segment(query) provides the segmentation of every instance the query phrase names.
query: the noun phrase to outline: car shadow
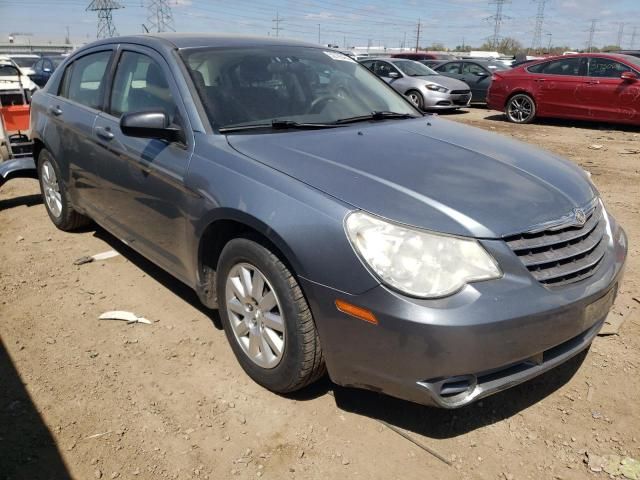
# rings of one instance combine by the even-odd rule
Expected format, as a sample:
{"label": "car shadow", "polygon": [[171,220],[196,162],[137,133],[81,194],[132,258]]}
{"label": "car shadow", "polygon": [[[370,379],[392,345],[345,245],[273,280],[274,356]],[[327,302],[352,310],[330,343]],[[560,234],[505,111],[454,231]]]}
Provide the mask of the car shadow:
{"label": "car shadow", "polygon": [[30,207],[42,204],[42,196],[39,194],[33,194],[31,195],[27,195],[11,198],[0,200],[0,211],[18,207],[23,206]]}
{"label": "car shadow", "polygon": [[0,339],[0,478],[33,480],[46,479],[66,480],[72,478],[63,460],[54,438],[40,415],[29,394],[3,343]]}
{"label": "car shadow", "polygon": [[[599,122],[593,121],[571,120],[565,119],[543,118],[536,118],[530,125],[536,125],[558,127],[577,128],[604,131],[608,131],[612,130],[633,133],[637,133],[637,127],[632,125]],[[484,117],[485,120],[518,126],[508,121],[505,115],[494,111],[492,114]]]}
{"label": "car shadow", "polygon": [[[578,370],[587,354],[586,350],[565,363],[530,381],[494,395],[460,409],[450,410],[429,407],[398,399],[376,392],[339,386],[333,383],[326,375],[313,384],[297,392],[281,395],[283,398],[301,401],[313,400],[328,394],[333,394],[337,407],[344,411],[382,421],[414,433],[433,438],[452,438],[511,417],[550,395],[569,381]],[[104,241],[128,260],[162,285],[171,293],[175,294],[208,317],[217,329],[222,329],[218,312],[204,307],[193,290],[98,226],[93,235]]]}
{"label": "car shadow", "polygon": [[108,244],[111,248],[115,250],[150,277],[156,280],[171,293],[176,295],[205,315],[211,320],[213,324],[218,330],[222,330],[222,325],[217,310],[209,309],[202,304],[194,290],[119,240],[101,227],[94,224],[90,229],[94,229],[94,236]]}

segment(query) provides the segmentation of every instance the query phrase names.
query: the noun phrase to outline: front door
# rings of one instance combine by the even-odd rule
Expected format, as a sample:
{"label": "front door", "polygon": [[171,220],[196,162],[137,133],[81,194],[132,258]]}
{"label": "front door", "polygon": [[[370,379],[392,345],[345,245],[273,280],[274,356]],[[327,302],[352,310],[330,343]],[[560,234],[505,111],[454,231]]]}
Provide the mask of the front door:
{"label": "front door", "polygon": [[472,62],[464,62],[462,65],[462,73],[460,79],[469,85],[472,93],[472,102],[485,102],[487,93],[491,80],[492,76],[491,72],[479,64]]}
{"label": "front door", "polygon": [[[109,204],[109,217],[107,222],[119,236],[133,247],[179,277],[185,278],[187,259],[186,223],[191,195],[183,185],[193,146],[192,135],[178,90],[167,64],[159,54],[142,47],[124,47],[118,59],[109,102],[105,112],[99,115],[94,125],[94,136],[101,148],[100,172],[106,187],[102,190],[103,204]],[[120,117],[127,112],[153,111],[165,111],[174,126],[179,127],[184,135],[183,141],[174,142],[125,136],[119,126]]]}
{"label": "front door", "polygon": [[534,92],[538,114],[544,116],[575,118],[584,118],[586,111],[585,104],[580,98],[579,92],[584,80],[584,62],[582,57],[569,57],[555,60],[542,65],[532,67],[529,71],[535,74],[533,79],[534,85]]}
{"label": "front door", "polygon": [[630,81],[621,78],[622,73],[634,71],[630,67],[612,59],[595,57],[589,59],[588,73],[582,89],[582,99],[586,102],[589,116],[595,120],[610,121],[631,121],[634,117],[637,121],[640,110],[640,85],[638,81]]}

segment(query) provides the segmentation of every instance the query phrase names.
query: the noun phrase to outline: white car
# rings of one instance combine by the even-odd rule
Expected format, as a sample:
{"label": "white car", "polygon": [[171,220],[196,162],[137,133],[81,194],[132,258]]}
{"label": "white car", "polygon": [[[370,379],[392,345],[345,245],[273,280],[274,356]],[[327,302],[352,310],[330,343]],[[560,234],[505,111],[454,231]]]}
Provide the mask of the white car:
{"label": "white car", "polygon": [[33,54],[9,54],[8,57],[12,59],[18,66],[25,75],[34,75],[35,71],[33,67],[37,61],[41,58],[39,55]]}
{"label": "white car", "polygon": [[[13,59],[7,56],[0,56],[0,91],[12,90],[16,90],[20,81],[25,92],[29,96],[36,90],[39,88],[19,66]],[[16,69],[21,74],[19,75],[16,74]]]}

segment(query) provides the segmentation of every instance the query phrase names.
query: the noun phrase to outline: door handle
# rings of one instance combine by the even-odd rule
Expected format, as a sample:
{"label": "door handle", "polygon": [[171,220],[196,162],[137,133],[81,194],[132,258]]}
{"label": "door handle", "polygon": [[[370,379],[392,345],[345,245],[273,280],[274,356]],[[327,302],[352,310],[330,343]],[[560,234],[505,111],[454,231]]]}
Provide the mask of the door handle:
{"label": "door handle", "polygon": [[535,79],[535,82],[544,82],[547,80],[543,78],[540,79]]}
{"label": "door handle", "polygon": [[48,111],[52,114],[56,116],[60,116],[63,112],[61,108],[60,107],[56,105],[57,106],[50,106],[48,109]]}
{"label": "door handle", "polygon": [[586,83],[592,85],[599,84],[600,82],[596,80],[591,80]]}
{"label": "door handle", "polygon": [[96,127],[96,134],[100,137],[106,140],[111,140],[115,137],[114,133],[111,132],[109,128],[101,127]]}

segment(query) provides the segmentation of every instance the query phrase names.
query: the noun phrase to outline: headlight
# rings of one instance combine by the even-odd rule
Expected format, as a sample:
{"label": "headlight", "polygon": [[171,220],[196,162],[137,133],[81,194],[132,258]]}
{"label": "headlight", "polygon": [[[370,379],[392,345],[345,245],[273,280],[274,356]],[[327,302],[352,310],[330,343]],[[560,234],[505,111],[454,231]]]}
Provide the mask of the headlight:
{"label": "headlight", "polygon": [[500,278],[502,273],[496,262],[476,240],[443,235],[401,226],[358,211],[350,214],[345,221],[346,232],[354,248],[362,259],[385,284],[409,295],[424,298],[442,297],[453,294],[470,282]]}
{"label": "headlight", "polygon": [[430,83],[429,82],[426,86],[426,88],[430,90],[439,92],[444,93],[448,92],[448,89],[442,86],[436,84]]}

